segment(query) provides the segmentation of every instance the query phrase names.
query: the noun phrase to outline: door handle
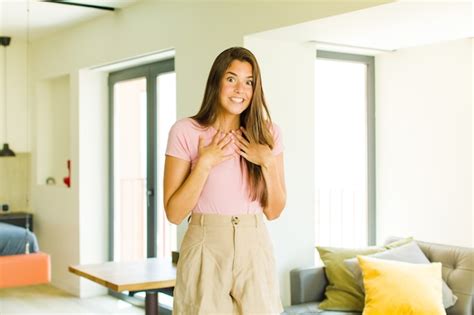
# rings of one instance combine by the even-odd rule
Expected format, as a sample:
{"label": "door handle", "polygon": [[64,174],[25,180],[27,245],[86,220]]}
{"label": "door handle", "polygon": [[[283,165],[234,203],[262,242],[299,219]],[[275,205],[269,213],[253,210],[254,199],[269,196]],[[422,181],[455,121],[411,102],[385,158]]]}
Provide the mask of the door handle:
{"label": "door handle", "polygon": [[150,207],[150,201],[151,199],[154,195],[154,190],[153,188],[149,188],[148,190],[147,188],[147,207]]}

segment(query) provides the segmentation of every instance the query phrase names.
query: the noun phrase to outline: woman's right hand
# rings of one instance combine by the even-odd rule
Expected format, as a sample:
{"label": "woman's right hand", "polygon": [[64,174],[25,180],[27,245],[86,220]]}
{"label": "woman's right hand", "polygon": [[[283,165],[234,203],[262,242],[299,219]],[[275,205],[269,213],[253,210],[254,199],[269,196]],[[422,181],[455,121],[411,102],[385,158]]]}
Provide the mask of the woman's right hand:
{"label": "woman's right hand", "polygon": [[232,158],[234,154],[225,154],[225,150],[228,145],[233,142],[233,137],[230,133],[226,135],[222,131],[217,131],[209,145],[204,146],[204,140],[200,135],[199,140],[199,147],[198,152],[199,154],[198,163],[205,167],[209,169],[209,170],[216,165]]}

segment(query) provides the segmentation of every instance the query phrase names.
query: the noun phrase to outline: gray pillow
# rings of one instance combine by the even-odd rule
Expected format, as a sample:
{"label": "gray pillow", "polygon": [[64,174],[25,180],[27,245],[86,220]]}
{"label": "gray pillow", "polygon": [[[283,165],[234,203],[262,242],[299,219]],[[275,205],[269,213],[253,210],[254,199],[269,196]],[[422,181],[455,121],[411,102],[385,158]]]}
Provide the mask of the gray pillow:
{"label": "gray pillow", "polygon": [[[409,243],[383,252],[373,254],[368,256],[387,260],[398,261],[417,264],[429,264],[430,262],[416,243],[413,241]],[[363,276],[357,258],[345,259],[344,263],[354,276],[355,280],[364,292]],[[442,288],[443,304],[445,309],[450,307],[455,304],[458,298],[453,293],[443,279],[442,282]]]}

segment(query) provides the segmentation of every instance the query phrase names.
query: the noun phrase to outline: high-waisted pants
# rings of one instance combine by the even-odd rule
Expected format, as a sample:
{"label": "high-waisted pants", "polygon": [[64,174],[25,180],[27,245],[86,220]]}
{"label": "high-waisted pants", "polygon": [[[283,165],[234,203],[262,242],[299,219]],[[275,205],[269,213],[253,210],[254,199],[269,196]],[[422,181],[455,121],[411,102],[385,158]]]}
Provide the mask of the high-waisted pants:
{"label": "high-waisted pants", "polygon": [[189,226],[182,241],[177,268],[176,285],[174,291],[173,315],[223,315],[280,314],[283,310],[280,297],[273,246],[261,213],[255,214],[236,215],[204,214],[193,213]]}

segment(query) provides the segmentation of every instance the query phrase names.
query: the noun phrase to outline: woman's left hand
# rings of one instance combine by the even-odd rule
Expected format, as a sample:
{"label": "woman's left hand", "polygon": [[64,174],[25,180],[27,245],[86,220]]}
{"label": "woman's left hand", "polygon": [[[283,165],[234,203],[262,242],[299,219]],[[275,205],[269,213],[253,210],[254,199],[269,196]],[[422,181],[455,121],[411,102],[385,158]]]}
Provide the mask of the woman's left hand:
{"label": "woman's left hand", "polygon": [[[241,126],[239,131],[232,131],[235,140],[234,142],[238,148],[237,153],[252,163],[259,165],[263,167],[267,167],[274,161],[274,157],[270,148],[268,145],[264,145],[253,142],[248,141],[249,137],[246,130]],[[242,133],[246,135],[247,139],[243,137]]]}

